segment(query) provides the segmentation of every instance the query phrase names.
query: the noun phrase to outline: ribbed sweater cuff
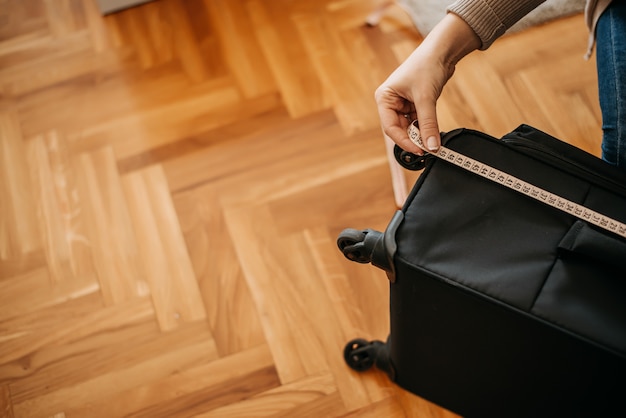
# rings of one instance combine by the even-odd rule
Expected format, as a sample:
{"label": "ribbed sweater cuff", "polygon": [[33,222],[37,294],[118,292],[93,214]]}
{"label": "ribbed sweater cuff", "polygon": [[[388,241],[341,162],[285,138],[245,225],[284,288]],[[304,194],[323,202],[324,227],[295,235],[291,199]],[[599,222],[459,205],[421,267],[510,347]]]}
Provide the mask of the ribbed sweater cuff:
{"label": "ribbed sweater cuff", "polygon": [[485,50],[499,37],[514,24],[545,0],[523,0],[513,1],[491,0],[457,0],[447,8],[447,11],[455,14],[462,18],[474,31],[481,40],[482,43],[481,50]]}

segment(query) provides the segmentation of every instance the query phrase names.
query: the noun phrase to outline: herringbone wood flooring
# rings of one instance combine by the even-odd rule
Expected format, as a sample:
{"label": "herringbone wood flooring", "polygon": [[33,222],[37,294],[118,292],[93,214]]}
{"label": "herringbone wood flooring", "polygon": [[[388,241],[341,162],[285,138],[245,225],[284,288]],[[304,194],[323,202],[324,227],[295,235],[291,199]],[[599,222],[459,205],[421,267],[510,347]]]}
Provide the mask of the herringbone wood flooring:
{"label": "herringbone wood flooring", "polygon": [[[91,0],[0,0],[0,411],[6,417],[347,416],[392,417],[449,417],[454,415],[396,387],[379,371],[358,375],[343,364],[342,348],[353,337],[384,339],[388,332],[387,282],[381,270],[347,262],[335,247],[335,238],[344,227],[384,229],[395,210],[387,160],[373,101],[373,90],[421,40],[406,14],[392,7],[378,27],[363,27],[365,16],[384,0],[159,0],[102,19]],[[581,16],[575,16],[499,40],[488,52],[474,54],[461,64],[439,103],[443,130],[466,126],[500,136],[525,121],[598,155],[600,132],[594,63],[582,61],[587,35]]]}

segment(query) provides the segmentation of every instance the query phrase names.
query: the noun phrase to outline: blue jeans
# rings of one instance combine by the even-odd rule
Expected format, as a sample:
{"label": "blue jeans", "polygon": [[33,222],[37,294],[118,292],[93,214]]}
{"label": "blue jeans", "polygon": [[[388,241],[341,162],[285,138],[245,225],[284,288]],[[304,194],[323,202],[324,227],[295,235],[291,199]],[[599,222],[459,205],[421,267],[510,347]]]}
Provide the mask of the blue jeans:
{"label": "blue jeans", "polygon": [[597,24],[596,37],[597,41],[596,52],[600,106],[602,115],[603,140],[602,145],[602,158],[606,161],[621,168],[626,171],[626,2],[619,0],[614,0],[600,18]]}

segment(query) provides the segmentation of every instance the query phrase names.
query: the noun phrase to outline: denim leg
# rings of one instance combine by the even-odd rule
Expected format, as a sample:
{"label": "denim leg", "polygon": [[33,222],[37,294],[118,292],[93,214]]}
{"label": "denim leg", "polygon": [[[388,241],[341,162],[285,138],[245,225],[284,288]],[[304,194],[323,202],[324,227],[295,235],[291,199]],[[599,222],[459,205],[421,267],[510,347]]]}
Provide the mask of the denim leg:
{"label": "denim leg", "polygon": [[621,168],[626,170],[626,2],[619,0],[615,0],[598,20],[596,36],[597,41],[596,52],[600,106],[602,115],[603,140],[602,145],[602,158],[606,161]]}

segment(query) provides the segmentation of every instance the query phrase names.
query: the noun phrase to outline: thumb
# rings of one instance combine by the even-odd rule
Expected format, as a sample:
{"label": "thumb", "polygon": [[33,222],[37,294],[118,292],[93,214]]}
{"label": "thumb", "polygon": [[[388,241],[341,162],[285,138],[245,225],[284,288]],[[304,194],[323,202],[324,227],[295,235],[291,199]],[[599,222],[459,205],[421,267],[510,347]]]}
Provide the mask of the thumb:
{"label": "thumb", "polygon": [[434,152],[438,150],[440,146],[440,131],[438,126],[436,110],[436,102],[432,101],[429,101],[424,103],[416,104],[416,110],[420,136],[428,150]]}

